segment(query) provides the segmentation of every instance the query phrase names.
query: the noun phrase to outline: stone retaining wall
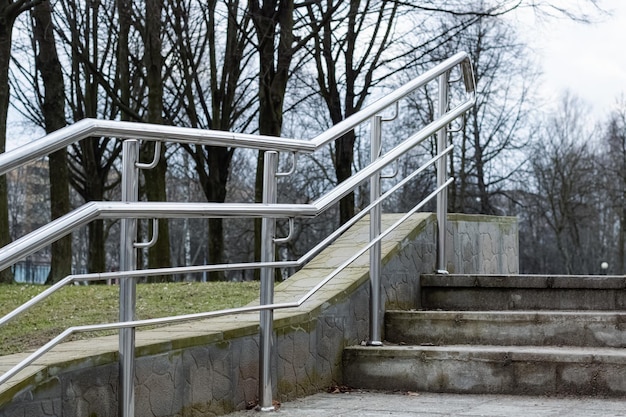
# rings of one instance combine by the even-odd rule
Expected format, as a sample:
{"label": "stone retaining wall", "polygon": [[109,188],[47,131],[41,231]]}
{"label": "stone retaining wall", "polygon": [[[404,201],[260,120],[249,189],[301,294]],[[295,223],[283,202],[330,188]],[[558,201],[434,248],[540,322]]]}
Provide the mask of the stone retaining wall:
{"label": "stone retaining wall", "polygon": [[[258,313],[211,319],[137,333],[136,417],[220,415],[255,404],[258,394]],[[274,397],[283,401],[317,392],[342,381],[341,362],[343,347],[365,341],[368,336],[368,305],[369,301],[368,254],[358,259],[298,309],[275,312],[276,354],[273,368],[276,384]],[[50,416],[77,417],[117,417],[117,336],[62,344],[0,390],[0,417],[27,417]],[[388,308],[413,308],[419,303],[419,274],[433,272],[436,260],[436,219],[432,214],[416,214],[383,242],[383,298]],[[517,219],[452,215],[449,229],[449,271],[465,273],[517,273]],[[276,287],[275,302],[292,301],[299,298],[354,252],[354,247],[368,241],[368,225],[362,222],[353,228],[296,274]],[[392,224],[400,215],[385,215],[382,226]],[[1,364],[16,358],[1,357],[0,371],[7,366]]]}

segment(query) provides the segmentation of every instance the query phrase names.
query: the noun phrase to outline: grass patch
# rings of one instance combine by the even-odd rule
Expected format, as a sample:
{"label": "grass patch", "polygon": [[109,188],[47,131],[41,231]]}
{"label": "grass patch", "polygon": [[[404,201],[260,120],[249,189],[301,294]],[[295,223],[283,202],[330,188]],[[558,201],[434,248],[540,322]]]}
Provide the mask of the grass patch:
{"label": "grass patch", "polygon": [[[22,352],[38,348],[70,326],[116,322],[119,315],[119,286],[91,285],[89,286],[69,286],[64,288],[10,322],[0,328],[0,355]],[[183,283],[137,284],[136,319],[145,319],[210,311],[243,306],[259,296],[259,282],[211,282],[209,283]],[[0,285],[0,317],[6,314],[46,289],[45,285]],[[74,335],[72,340],[116,333],[112,332],[85,333]]]}

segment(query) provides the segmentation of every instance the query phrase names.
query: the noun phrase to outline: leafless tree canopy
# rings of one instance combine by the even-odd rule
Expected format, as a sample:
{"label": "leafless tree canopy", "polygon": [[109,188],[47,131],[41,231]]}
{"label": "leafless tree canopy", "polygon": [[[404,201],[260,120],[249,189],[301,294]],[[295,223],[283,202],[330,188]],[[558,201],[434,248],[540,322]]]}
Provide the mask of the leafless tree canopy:
{"label": "leafless tree canopy", "polygon": [[[456,181],[449,191],[450,211],[519,216],[523,271],[527,272],[596,273],[601,261],[609,262],[612,272],[624,273],[626,209],[626,104],[623,100],[602,126],[590,126],[583,103],[567,93],[556,110],[539,113],[535,87],[539,76],[537,64],[508,16],[524,8],[544,19],[570,19],[591,23],[605,12],[600,1],[484,0],[467,1],[327,0],[160,0],[103,2],[95,0],[0,1],[0,153],[6,148],[6,113],[10,103],[25,123],[49,132],[87,117],[157,123],[191,127],[306,138],[313,136],[362,109],[368,103],[459,51],[466,51],[472,58],[477,84],[477,104],[448,138],[456,146],[449,168]],[[208,146],[170,145],[161,153],[158,169],[144,173],[141,197],[147,200],[196,201],[255,201],[261,194],[262,153]],[[139,259],[145,267],[247,261],[255,258],[255,227],[253,222],[215,219],[159,222],[159,245]],[[46,167],[53,178],[48,219],[87,201],[119,198],[120,142],[110,138],[91,138],[69,148],[66,155],[51,156]],[[370,158],[366,145],[367,127],[348,133],[323,151],[299,158],[296,174],[280,182],[280,201],[302,203],[313,200],[363,167]],[[117,224],[99,221],[73,236],[73,249],[88,247],[87,251],[51,253],[63,265],[93,271],[117,269]],[[322,217],[297,223],[294,240],[277,251],[281,258],[297,257],[367,204],[367,186],[362,186]],[[19,206],[27,207],[26,188],[19,177],[0,177],[0,245],[27,232]],[[402,132],[432,119],[438,102],[432,90],[424,89],[402,102],[396,120],[383,125],[384,146],[390,146]],[[389,211],[405,211],[425,194],[433,182],[428,175],[404,187],[384,208]],[[398,171],[410,171],[434,153],[429,141],[396,166]],[[179,279],[249,279],[250,275],[214,273],[204,277],[175,277]],[[152,159],[153,143],[142,144],[142,160]],[[150,236],[151,223],[140,225],[142,237]],[[50,279],[60,279],[68,270],[53,272]],[[10,273],[3,271],[0,281],[11,282]],[[286,224],[279,223],[279,233],[286,232]],[[280,166],[292,163],[282,156]]]}

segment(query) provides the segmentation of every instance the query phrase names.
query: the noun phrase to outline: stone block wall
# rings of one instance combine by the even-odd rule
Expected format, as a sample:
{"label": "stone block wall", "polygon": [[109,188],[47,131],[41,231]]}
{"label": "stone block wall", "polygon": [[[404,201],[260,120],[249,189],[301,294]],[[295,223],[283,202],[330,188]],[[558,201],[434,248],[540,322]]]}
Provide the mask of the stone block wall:
{"label": "stone block wall", "polygon": [[519,274],[519,265],[518,227],[516,218],[479,215],[467,215],[451,214],[449,217],[447,239],[447,248],[448,272],[458,274]]}
{"label": "stone block wall", "polygon": [[[253,405],[258,398],[258,312],[193,322],[137,333],[136,394],[136,417],[203,416],[220,415]],[[314,393],[342,382],[341,361],[343,347],[367,341],[369,329],[369,273],[367,266],[369,257],[365,253],[299,308],[275,312],[275,356],[273,366],[276,400],[284,401]],[[43,359],[24,373],[21,379],[0,391],[0,417],[27,417],[50,416],[77,417],[117,417],[117,341],[115,337],[65,343],[62,349],[75,355],[77,350],[85,349],[84,357],[65,361],[60,353],[48,364]],[[419,274],[434,272],[436,259],[436,219],[432,214],[416,214],[383,241],[383,299],[388,308],[414,308],[419,300]],[[480,273],[508,273],[517,271],[517,227],[515,219],[478,216],[450,216],[449,272]],[[293,301],[301,297],[368,239],[368,225],[362,221],[296,274],[276,287],[275,302]],[[385,215],[382,226],[392,224],[400,215]],[[93,355],[94,345],[100,353]]]}

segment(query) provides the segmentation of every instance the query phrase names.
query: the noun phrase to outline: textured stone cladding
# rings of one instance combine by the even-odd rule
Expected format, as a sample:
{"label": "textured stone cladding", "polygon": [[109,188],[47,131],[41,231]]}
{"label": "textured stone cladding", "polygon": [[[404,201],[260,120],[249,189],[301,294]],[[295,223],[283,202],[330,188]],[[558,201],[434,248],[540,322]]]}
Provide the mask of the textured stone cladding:
{"label": "textured stone cladding", "polygon": [[[172,416],[205,416],[220,415],[255,404],[258,396],[258,313],[223,317],[137,332],[135,409],[137,417]],[[369,329],[369,255],[364,254],[298,308],[275,312],[275,354],[272,368],[275,384],[274,398],[283,401],[317,392],[342,381],[341,362],[343,347],[367,341]],[[117,336],[65,343],[49,353],[0,389],[0,417],[27,417],[50,416],[75,417],[112,417],[118,415],[118,383]],[[436,221],[433,214],[415,214],[383,241],[383,298],[387,308],[411,308],[419,302],[419,274],[435,270],[436,254]],[[464,273],[517,273],[517,224],[514,218],[452,215],[448,230],[448,271]],[[277,303],[297,300],[368,241],[369,224],[362,220],[300,271],[276,287],[275,299]],[[0,356],[0,372],[11,363],[17,363],[23,355]],[[384,215],[383,227],[393,224],[401,215]]]}
{"label": "textured stone cladding", "polygon": [[446,251],[448,266],[447,271],[452,274],[519,274],[519,254],[517,221],[510,217],[498,217],[479,215],[468,215],[450,214],[449,219]]}

